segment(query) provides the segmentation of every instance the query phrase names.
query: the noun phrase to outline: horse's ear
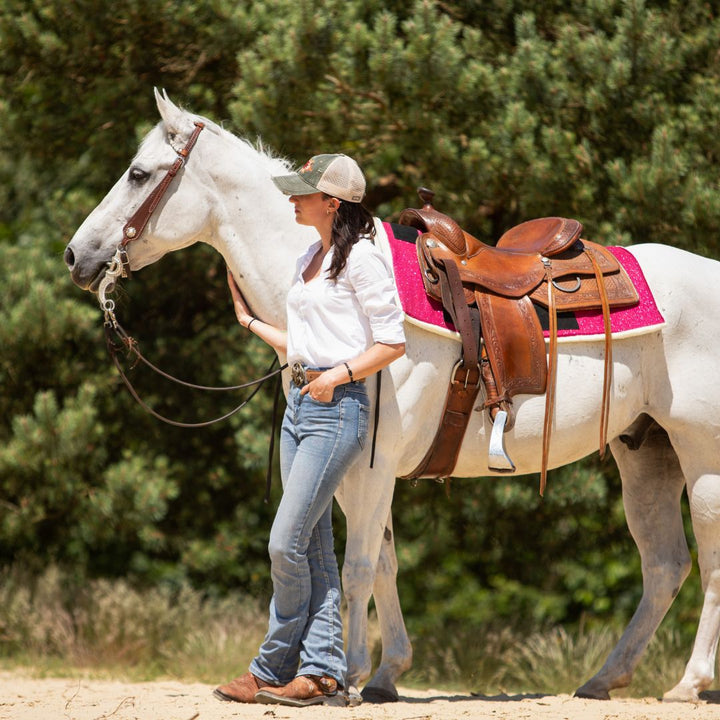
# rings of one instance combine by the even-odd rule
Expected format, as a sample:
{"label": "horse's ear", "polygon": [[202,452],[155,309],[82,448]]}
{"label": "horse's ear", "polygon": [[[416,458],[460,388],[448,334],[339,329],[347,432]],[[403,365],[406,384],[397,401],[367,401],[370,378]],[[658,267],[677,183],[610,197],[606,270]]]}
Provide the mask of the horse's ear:
{"label": "horse's ear", "polygon": [[156,87],[153,89],[158,110],[169,134],[176,135],[181,133],[187,123],[183,122],[184,114],[182,110],[172,102],[164,89],[161,94]]}

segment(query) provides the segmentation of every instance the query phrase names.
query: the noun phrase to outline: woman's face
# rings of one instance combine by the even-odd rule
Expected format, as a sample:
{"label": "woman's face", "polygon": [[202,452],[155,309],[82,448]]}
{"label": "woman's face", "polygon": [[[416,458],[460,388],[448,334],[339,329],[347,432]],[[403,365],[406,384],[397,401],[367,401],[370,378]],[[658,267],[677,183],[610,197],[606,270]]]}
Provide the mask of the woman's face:
{"label": "woman's face", "polygon": [[296,222],[303,225],[307,225],[317,227],[327,223],[332,214],[334,199],[326,197],[323,193],[319,192],[305,195],[293,195],[289,197],[290,202],[294,204]]}

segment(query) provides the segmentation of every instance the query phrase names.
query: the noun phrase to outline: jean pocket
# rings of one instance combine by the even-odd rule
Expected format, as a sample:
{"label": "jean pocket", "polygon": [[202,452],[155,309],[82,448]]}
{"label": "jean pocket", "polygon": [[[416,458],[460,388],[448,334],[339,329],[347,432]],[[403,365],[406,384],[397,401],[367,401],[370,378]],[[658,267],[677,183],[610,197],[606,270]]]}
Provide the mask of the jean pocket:
{"label": "jean pocket", "polygon": [[304,399],[309,403],[318,407],[337,407],[340,401],[340,398],[338,398],[337,393],[334,393],[332,397],[327,401],[314,398],[308,393],[304,394],[306,395],[300,396]]}
{"label": "jean pocket", "polygon": [[358,421],[357,432],[358,442],[361,449],[364,449],[368,433],[368,422],[369,410],[364,404],[360,403],[358,405]]}

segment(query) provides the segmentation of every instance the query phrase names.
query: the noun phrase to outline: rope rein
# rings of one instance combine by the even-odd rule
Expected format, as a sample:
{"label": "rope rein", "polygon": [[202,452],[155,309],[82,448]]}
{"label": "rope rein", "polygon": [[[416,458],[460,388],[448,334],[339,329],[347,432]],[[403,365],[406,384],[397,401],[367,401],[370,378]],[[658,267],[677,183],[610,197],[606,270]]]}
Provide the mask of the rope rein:
{"label": "rope rein", "polygon": [[[280,375],[287,365],[273,370],[278,361],[275,357],[266,372],[261,378],[233,386],[223,386],[219,387],[199,385],[182,380],[163,371],[147,359],[140,351],[136,341],[116,322],[105,322],[106,346],[113,362],[121,378],[133,397],[144,410],[161,421],[174,426],[188,428],[197,428],[206,427],[229,418],[244,408],[260,389],[266,380]],[[230,392],[257,386],[245,400],[229,412],[210,420],[197,422],[182,422],[170,419],[160,414],[144,402],[123,369],[118,358],[119,351],[123,349],[128,354],[132,353],[138,361],[143,363],[157,374],[174,383],[193,389],[214,392]],[[120,340],[120,344],[114,342],[112,332]]]}

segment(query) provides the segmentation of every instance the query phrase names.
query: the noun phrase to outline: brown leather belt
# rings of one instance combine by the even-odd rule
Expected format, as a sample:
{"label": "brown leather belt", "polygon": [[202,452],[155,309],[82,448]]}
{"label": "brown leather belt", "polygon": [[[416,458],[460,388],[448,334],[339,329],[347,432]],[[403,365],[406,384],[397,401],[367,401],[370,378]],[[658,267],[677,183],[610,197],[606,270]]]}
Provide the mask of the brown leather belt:
{"label": "brown leather belt", "polygon": [[[314,370],[306,369],[300,362],[295,362],[290,366],[292,382],[298,387],[302,387],[316,379],[325,371],[323,370]],[[364,378],[353,381],[362,383],[366,380]]]}

